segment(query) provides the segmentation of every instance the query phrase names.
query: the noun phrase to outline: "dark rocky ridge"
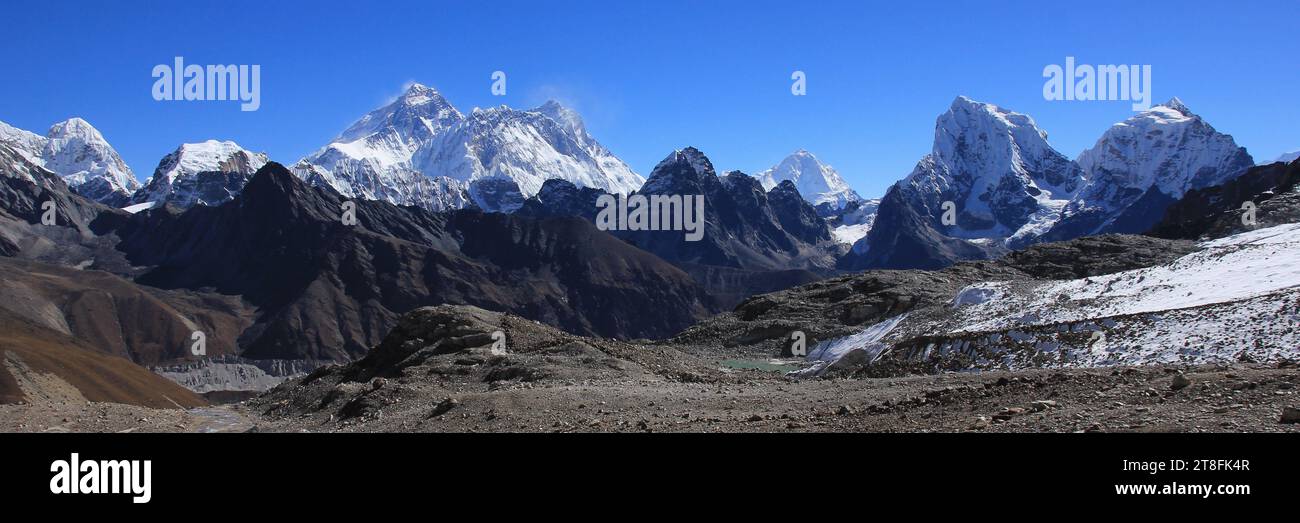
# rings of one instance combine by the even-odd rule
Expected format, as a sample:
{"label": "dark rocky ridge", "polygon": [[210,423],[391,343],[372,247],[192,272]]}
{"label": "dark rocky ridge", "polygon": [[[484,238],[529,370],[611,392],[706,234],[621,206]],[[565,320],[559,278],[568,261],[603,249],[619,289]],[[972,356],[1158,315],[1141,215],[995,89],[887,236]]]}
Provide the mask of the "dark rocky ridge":
{"label": "dark rocky ridge", "polygon": [[[758,180],[741,172],[718,176],[707,158],[698,150],[689,147],[671,155],[657,166],[638,195],[701,195],[705,196],[703,236],[699,241],[686,241],[683,231],[610,231],[613,235],[641,249],[648,251],[686,271],[724,307],[729,308],[746,297],[811,282],[834,273],[835,258],[844,250],[831,237],[827,222],[800,195],[793,183],[783,183],[765,192]],[[516,214],[535,217],[578,216],[594,224],[597,214],[596,201],[605,193],[599,189],[579,188],[564,180],[548,180],[537,195],[527,200]]]}
{"label": "dark rocky ridge", "polygon": [[962,260],[986,259],[1006,251],[1000,248],[980,246],[968,241],[947,236],[932,225],[929,214],[937,214],[936,210],[930,209],[924,214],[909,202],[900,183],[891,187],[881,201],[871,230],[859,243],[866,248],[860,252],[857,248],[849,252],[838,261],[838,268],[844,270],[885,269],[940,269]]}
{"label": "dark rocky ridge", "polygon": [[165,289],[213,289],[220,293],[239,295],[259,309],[256,321],[237,340],[247,358],[346,360],[359,355],[385,335],[401,313],[429,303],[462,303],[508,311],[579,333],[619,337],[663,337],[710,313],[710,300],[685,273],[574,218],[536,219],[468,210],[442,214],[380,202],[356,201],[356,226],[341,223],[342,197],[332,191],[308,186],[274,162],[258,172],[235,200],[217,207],[196,207],[180,213],[170,207],[146,211],[111,226],[121,249],[133,264],[151,267],[137,282]]}
{"label": "dark rocky ridge", "polygon": [[1239,177],[1221,185],[1189,191],[1182,200],[1168,207],[1162,219],[1147,233],[1156,237],[1189,239],[1218,238],[1244,231],[1248,227],[1242,223],[1242,204],[1251,200],[1256,206],[1256,228],[1300,221],[1300,194],[1295,193],[1300,180],[1300,160],[1288,164],[1280,162],[1251,168]]}

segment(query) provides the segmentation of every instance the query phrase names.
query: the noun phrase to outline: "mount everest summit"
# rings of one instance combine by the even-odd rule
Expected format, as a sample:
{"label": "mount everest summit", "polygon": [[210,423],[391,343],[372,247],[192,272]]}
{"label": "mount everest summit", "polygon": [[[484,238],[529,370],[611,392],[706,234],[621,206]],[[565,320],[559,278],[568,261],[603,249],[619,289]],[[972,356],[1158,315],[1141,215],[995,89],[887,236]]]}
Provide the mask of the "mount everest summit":
{"label": "mount everest summit", "polygon": [[531,110],[518,110],[503,106],[462,114],[434,89],[414,83],[397,100],[364,116],[327,145],[294,165],[294,173],[316,185],[327,185],[345,195],[441,210],[474,205],[488,211],[514,211],[525,199],[536,194],[547,179],[562,179],[581,187],[591,187],[614,193],[629,193],[638,189],[645,180],[591,137],[578,114],[553,101]]}

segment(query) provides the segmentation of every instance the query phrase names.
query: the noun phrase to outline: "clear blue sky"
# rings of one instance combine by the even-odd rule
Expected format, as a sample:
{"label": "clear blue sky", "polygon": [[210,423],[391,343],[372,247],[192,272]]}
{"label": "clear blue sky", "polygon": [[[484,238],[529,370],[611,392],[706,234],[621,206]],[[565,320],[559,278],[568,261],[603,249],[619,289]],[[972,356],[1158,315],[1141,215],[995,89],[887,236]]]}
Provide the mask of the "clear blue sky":
{"label": "clear blue sky", "polygon": [[[972,2],[612,1],[318,2],[70,2],[6,0],[0,30],[6,45],[0,53],[0,120],[43,134],[52,122],[79,115],[100,129],[142,179],[150,175],[161,157],[183,142],[227,138],[288,164],[323,145],[354,120],[392,97],[412,79],[436,88],[464,112],[476,106],[532,107],[554,96],[582,113],[593,135],[643,175],[673,149],[694,144],[722,168],[758,172],[801,147],[836,167],[863,196],[878,196],[931,149],[934,120],[959,93],[1032,115],[1060,151],[1073,158],[1112,124],[1133,114],[1127,102],[1048,102],[1042,98],[1042,68],[1074,55],[1081,64],[1152,64],[1155,103],[1177,95],[1220,130],[1231,134],[1259,160],[1299,148],[1300,40],[1293,29],[1300,7],[1296,0],[1231,2]],[[235,102],[154,102],[151,68],[178,55],[195,64],[261,64],[263,105],[257,112],[240,112]],[[790,72],[798,69],[808,74],[807,97],[790,95]],[[508,96],[492,97],[490,74],[497,69],[508,73]]]}

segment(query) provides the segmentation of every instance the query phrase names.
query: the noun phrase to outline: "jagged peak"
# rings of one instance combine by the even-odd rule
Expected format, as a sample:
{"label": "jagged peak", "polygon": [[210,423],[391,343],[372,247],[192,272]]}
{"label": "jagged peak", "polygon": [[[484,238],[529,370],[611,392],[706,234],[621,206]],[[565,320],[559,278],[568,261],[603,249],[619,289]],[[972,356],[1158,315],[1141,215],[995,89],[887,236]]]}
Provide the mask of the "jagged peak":
{"label": "jagged peak", "polygon": [[769,192],[789,192],[793,191],[795,194],[799,194],[797,186],[792,180],[786,179],[788,180],[783,180],[775,185]]}
{"label": "jagged peak", "polygon": [[969,107],[977,107],[991,105],[977,101],[965,95],[958,95],[950,105],[950,108]]}
{"label": "jagged peak", "polygon": [[577,112],[554,99],[550,99],[533,110],[544,115],[561,124],[566,128],[572,131],[576,131],[583,130],[583,121]]}
{"label": "jagged peak", "polygon": [[445,98],[435,89],[419,83],[410,83],[397,101],[403,104],[412,106],[438,102],[446,104]]}
{"label": "jagged peak", "polygon": [[73,117],[51,125],[47,135],[48,138],[80,137],[88,140],[103,141],[102,134],[87,121],[79,117]]}
{"label": "jagged peak", "polygon": [[549,99],[548,100],[539,106],[538,106],[536,110],[544,112],[551,111],[572,111],[556,99]]}
{"label": "jagged peak", "polygon": [[1175,97],[1164,103],[1158,106],[1169,108],[1188,116],[1193,116],[1193,114],[1180,98]]}
{"label": "jagged peak", "polygon": [[[391,102],[369,112],[355,122],[333,139],[331,143],[348,143],[367,138],[376,133],[383,131],[396,131],[400,133],[420,133],[430,126],[449,125],[462,119],[463,115],[442,96],[437,90],[418,83],[412,83],[407,86],[402,94]],[[316,153],[317,156],[330,148],[326,146]]]}
{"label": "jagged peak", "polygon": [[958,96],[948,110],[939,116],[936,122],[935,146],[933,153],[940,158],[949,159],[956,153],[955,148],[959,137],[969,133],[975,133],[980,136],[999,136],[1006,140],[1015,141],[1022,149],[1027,147],[1042,152],[1052,149],[1047,142],[1047,133],[1037,126],[1036,122],[1028,115],[1012,111],[990,103],[977,101],[965,96]]}
{"label": "jagged peak", "polygon": [[952,103],[947,114],[960,112],[968,114],[981,114],[986,115],[1009,126],[1028,126],[1036,128],[1036,124],[1028,115],[1009,110],[992,103],[978,101],[960,94]]}
{"label": "jagged peak", "polygon": [[689,164],[697,174],[706,175],[716,175],[713,165],[709,159],[699,150],[692,146],[688,146],[684,148],[676,150],[668,156],[656,166],[654,170],[658,171],[663,167],[674,164],[683,163]]}
{"label": "jagged peak", "polygon": [[245,149],[233,141],[210,139],[202,142],[180,144],[174,151],[163,158],[155,172],[154,178],[161,177],[170,180],[179,176],[203,172],[254,171],[265,165],[270,160],[265,153],[255,153]]}
{"label": "jagged peak", "polygon": [[296,176],[286,167],[276,161],[268,161],[253,174],[244,188],[242,194],[249,197],[255,197],[268,191],[283,194],[291,194],[304,190],[307,186],[305,182]]}

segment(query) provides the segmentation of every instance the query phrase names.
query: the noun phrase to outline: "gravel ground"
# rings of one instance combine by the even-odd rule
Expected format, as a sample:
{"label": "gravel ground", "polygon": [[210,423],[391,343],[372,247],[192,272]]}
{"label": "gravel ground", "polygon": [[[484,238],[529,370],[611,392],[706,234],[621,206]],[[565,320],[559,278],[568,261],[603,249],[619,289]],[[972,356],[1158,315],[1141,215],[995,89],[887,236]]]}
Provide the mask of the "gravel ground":
{"label": "gravel ground", "polygon": [[784,373],[802,365],[795,359],[776,359],[746,350],[577,337],[529,320],[466,306],[422,308],[404,317],[386,339],[359,362],[321,368],[258,397],[232,405],[187,409],[156,409],[86,401],[74,388],[48,375],[32,375],[33,399],[17,405],[0,405],[0,431],[18,432],[635,432],[1300,432],[1299,368],[1293,363],[1040,369],[824,379],[792,379]]}
{"label": "gravel ground", "polygon": [[[229,431],[348,432],[804,432],[1300,432],[1300,424],[1279,422],[1284,407],[1300,407],[1300,370],[1259,365],[1178,368],[1158,367],[1046,370],[867,379],[806,380],[792,381],[766,370],[736,371],[728,379],[712,383],[627,381],[500,383],[469,387],[444,387],[433,383],[388,381],[378,390],[357,387],[357,397],[376,396],[387,388],[387,401],[374,410],[346,419],[335,409],[289,413],[274,395],[239,404],[198,409],[152,409],[107,403],[0,405],[0,430],[7,432],[225,432]],[[1171,386],[1180,369],[1191,384],[1175,391]]]}
{"label": "gravel ground", "polygon": [[[466,307],[437,307],[411,315],[367,358],[349,365],[328,367],[233,408],[256,420],[259,430],[285,431],[548,432],[757,432],[780,431],[868,432],[1074,432],[1078,431],[1243,432],[1300,431],[1300,425],[1280,422],[1286,407],[1300,408],[1300,370],[1290,363],[1181,367],[1159,366],[1020,370],[872,378],[793,380],[779,371],[741,367],[782,368],[780,360],[722,360],[663,346],[575,337],[517,318]],[[511,353],[492,353],[480,337],[501,328],[513,342]]]}

